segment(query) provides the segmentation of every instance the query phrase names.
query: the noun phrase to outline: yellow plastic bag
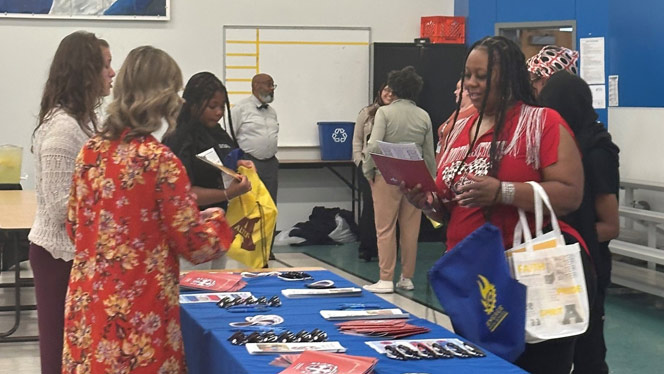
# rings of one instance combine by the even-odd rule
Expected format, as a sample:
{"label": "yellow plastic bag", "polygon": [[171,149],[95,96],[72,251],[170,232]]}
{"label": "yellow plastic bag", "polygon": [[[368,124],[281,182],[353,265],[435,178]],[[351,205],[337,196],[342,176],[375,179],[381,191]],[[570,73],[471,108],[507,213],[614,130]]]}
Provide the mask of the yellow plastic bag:
{"label": "yellow plastic bag", "polygon": [[226,218],[235,233],[235,237],[227,254],[233,259],[242,263],[250,268],[262,268],[267,265],[278,212],[275,204],[266,188],[255,170],[240,166],[237,173],[247,176],[252,186],[251,191],[232,199],[229,203],[226,214]]}

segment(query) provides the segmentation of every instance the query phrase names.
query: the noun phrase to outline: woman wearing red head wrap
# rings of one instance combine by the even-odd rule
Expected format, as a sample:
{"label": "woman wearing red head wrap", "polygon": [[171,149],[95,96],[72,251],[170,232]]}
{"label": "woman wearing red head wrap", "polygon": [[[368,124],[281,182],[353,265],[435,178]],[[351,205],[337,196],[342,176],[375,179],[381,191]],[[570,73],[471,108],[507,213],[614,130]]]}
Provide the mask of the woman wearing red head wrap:
{"label": "woman wearing red head wrap", "polygon": [[538,53],[527,60],[527,67],[530,74],[531,82],[535,91],[535,96],[538,96],[548,79],[554,74],[559,71],[567,71],[575,75],[577,74],[577,70],[576,63],[579,57],[579,52],[563,47],[552,45],[547,45],[541,49]]}

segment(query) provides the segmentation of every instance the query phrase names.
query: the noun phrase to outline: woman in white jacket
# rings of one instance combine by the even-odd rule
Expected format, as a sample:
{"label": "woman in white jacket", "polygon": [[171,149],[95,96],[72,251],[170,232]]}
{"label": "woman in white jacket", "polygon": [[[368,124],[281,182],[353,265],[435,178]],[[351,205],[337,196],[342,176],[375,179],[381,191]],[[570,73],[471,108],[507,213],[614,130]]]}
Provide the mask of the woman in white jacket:
{"label": "woman in white jacket", "polygon": [[371,187],[373,194],[380,274],[380,279],[377,283],[364,286],[367,291],[378,293],[390,293],[394,291],[393,281],[397,255],[397,221],[399,228],[399,246],[401,254],[401,276],[395,287],[408,291],[415,289],[412,280],[414,274],[421,217],[421,210],[410,204],[398,186],[388,184],[377,169],[369,153],[379,151],[378,140],[393,143],[415,143],[431,175],[435,175],[435,160],[431,119],[427,112],[417,106],[415,102],[421,91],[424,82],[411,65],[400,70],[391,72],[388,77],[387,85],[391,88],[393,99],[390,105],[379,108],[376,113],[373,130],[369,138],[366,154],[363,161],[363,172]]}
{"label": "woman in white jacket", "polygon": [[34,276],[38,316],[38,324],[42,373],[61,373],[65,298],[75,249],[65,229],[67,206],[76,158],[81,148],[98,127],[95,110],[101,102],[101,98],[110,94],[114,72],[110,64],[111,56],[108,43],[91,33],[79,31],[65,37],[59,45],[52,62],[41,100],[39,122],[34,132],[32,149],[35,154],[37,211],[34,223],[28,237],[31,243],[29,257]]}

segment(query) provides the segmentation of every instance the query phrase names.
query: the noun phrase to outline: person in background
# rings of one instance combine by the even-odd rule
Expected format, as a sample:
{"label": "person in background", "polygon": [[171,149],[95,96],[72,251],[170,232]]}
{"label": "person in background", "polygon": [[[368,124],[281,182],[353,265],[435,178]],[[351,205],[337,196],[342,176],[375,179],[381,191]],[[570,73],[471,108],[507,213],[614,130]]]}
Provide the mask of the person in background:
{"label": "person in background", "polygon": [[396,233],[398,221],[400,234],[399,243],[401,254],[401,275],[396,287],[405,290],[414,290],[412,279],[415,271],[418,238],[422,213],[420,209],[409,204],[399,187],[387,183],[376,168],[370,153],[379,151],[378,141],[397,143],[415,143],[431,174],[435,173],[435,161],[431,120],[427,112],[416,106],[415,102],[421,91],[424,82],[411,65],[398,71],[392,71],[388,76],[387,84],[392,90],[392,103],[377,110],[372,131],[368,142],[367,151],[363,160],[363,172],[370,185],[373,194],[380,274],[380,279],[375,284],[365,285],[364,289],[377,293],[390,293],[395,291],[393,281],[397,255],[397,242]]}
{"label": "person in background", "polygon": [[33,272],[38,315],[39,342],[42,373],[61,373],[65,298],[75,248],[68,236],[65,227],[67,204],[76,157],[84,143],[91,137],[97,128],[98,120],[95,110],[101,103],[102,97],[109,95],[115,73],[111,65],[111,55],[108,43],[91,33],[79,31],[65,37],[56,50],[42,96],[39,115],[39,122],[33,133],[32,150],[35,156],[35,186],[37,202],[37,213],[28,237],[30,241],[29,258]]}
{"label": "person in background", "polygon": [[556,110],[566,121],[574,133],[582,155],[585,178],[583,199],[580,208],[561,219],[579,231],[590,251],[597,277],[597,287],[595,300],[591,310],[588,330],[576,342],[574,361],[574,373],[608,373],[609,369],[606,360],[606,347],[603,331],[605,315],[604,304],[607,289],[611,282],[611,270],[612,262],[611,253],[608,246],[610,241],[619,235],[618,195],[619,191],[619,149],[613,142],[604,125],[597,121],[598,117],[592,105],[592,94],[586,82],[581,78],[566,71],[561,71],[552,75],[540,92],[539,101],[542,105]]}
{"label": "person in background", "polygon": [[63,373],[186,373],[179,309],[179,277],[178,254],[195,263],[209,261],[223,254],[231,243],[233,235],[220,208],[212,208],[199,212],[186,172],[180,161],[169,149],[150,134],[167,122],[169,132],[174,129],[182,101],[177,92],[183,87],[181,70],[173,59],[163,51],[147,45],[131,50],[119,71],[107,117],[99,134],[86,143],[77,158],[67,216],[67,229],[76,246],[65,306],[65,334],[63,356]]}
{"label": "person in background", "polygon": [[449,131],[452,127],[450,122],[454,121],[455,115],[459,119],[464,119],[476,113],[477,111],[470,100],[468,94],[467,90],[461,90],[461,78],[457,83],[454,93],[459,108],[458,117],[456,109],[445,122],[438,127],[438,143],[436,149],[436,162],[439,161],[442,149],[446,148],[446,139],[449,134]]}
{"label": "person in background", "polygon": [[[555,110],[537,107],[525,63],[525,58],[518,45],[503,36],[484,37],[472,45],[466,57],[461,89],[468,89],[469,97],[479,112],[463,120],[454,119],[446,149],[442,151],[436,182],[438,189],[435,193],[423,193],[419,186],[408,190],[403,184],[401,189],[412,203],[430,218],[440,222],[448,218],[446,247],[449,252],[463,239],[488,221],[500,229],[504,243],[512,243],[519,208],[529,212],[533,212],[533,189],[526,181],[536,181],[544,188],[557,215],[561,216],[576,210],[581,202],[583,190],[583,171],[580,154],[568,125]],[[514,363],[531,373],[569,374],[572,367],[575,336],[526,345],[525,351]],[[559,222],[567,243],[578,242],[584,247],[581,251],[589,294],[594,290],[594,274],[587,251],[578,233],[563,222]],[[533,232],[534,216],[528,213],[528,221]]]}
{"label": "person in background", "polygon": [[252,95],[242,100],[233,107],[231,111],[233,122],[236,126],[237,141],[240,147],[245,153],[245,157],[253,162],[260,178],[266,187],[276,205],[277,202],[278,180],[279,161],[276,157],[279,127],[276,111],[270,105],[274,99],[274,91],[277,86],[270,75],[262,73],[255,75],[252,79]]}
{"label": "person in background", "polygon": [[549,78],[556,72],[564,70],[576,75],[577,71],[576,63],[579,57],[579,53],[564,47],[553,45],[547,45],[541,49],[538,53],[527,60],[527,68],[529,73],[532,86],[535,91],[535,96],[537,97]]}
{"label": "person in background", "polygon": [[[241,155],[234,137],[229,134],[219,123],[230,108],[226,86],[211,72],[201,72],[192,76],[186,85],[182,96],[185,101],[178,116],[176,130],[162,140],[176,154],[187,171],[187,173],[200,210],[212,207],[227,209],[228,201],[251,190],[251,184],[245,176],[240,180],[225,177],[218,169],[195,156],[212,148],[225,166],[235,170],[237,165],[253,168],[253,162],[245,160],[237,160]],[[181,263],[184,267],[222,269],[226,267],[228,259],[225,255],[208,263],[195,267],[185,263]],[[232,119],[228,118],[228,127],[233,135]]]}
{"label": "person in background", "polygon": [[[378,91],[376,98],[373,103],[362,109],[358,115],[354,128],[352,153],[353,161],[359,170],[362,170],[362,161],[366,155],[367,143],[372,132],[375,116],[377,111],[381,106],[388,105],[392,102],[392,90],[384,83]],[[359,258],[369,261],[377,255],[377,242],[374,215],[373,202],[370,186],[363,173],[359,178],[360,182],[359,186],[362,197],[362,212],[359,223],[360,233]]]}

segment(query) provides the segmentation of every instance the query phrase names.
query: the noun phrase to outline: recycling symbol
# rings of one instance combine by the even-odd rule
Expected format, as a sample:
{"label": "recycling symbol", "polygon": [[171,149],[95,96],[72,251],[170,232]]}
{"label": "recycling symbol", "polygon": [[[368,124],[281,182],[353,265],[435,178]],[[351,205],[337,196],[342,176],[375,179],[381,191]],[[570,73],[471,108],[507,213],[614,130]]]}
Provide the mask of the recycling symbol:
{"label": "recycling symbol", "polygon": [[333,133],[332,136],[333,140],[337,143],[341,143],[345,142],[347,138],[347,134],[345,130],[342,128],[336,128]]}

